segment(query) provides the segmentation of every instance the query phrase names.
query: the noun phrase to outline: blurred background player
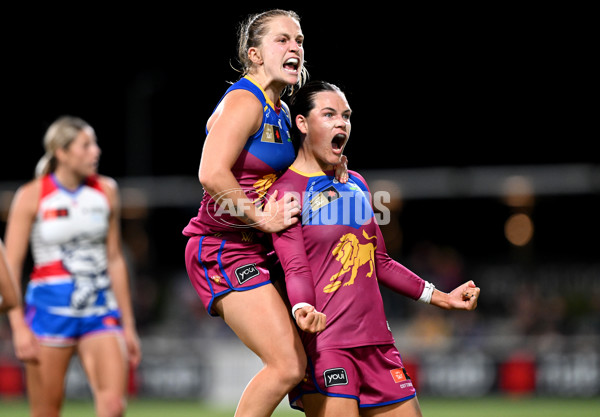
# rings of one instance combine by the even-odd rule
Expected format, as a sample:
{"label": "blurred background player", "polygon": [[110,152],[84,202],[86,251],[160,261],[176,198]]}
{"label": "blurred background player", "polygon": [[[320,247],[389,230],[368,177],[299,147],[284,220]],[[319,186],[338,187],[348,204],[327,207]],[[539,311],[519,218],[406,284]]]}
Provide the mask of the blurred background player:
{"label": "blurred background player", "polygon": [[18,301],[17,293],[8,265],[5,254],[4,243],[0,239],[0,313],[4,313],[17,305]]}
{"label": "blurred background player", "polygon": [[366,182],[357,172],[349,171],[349,181],[343,185],[335,179],[332,169],[339,161],[350,134],[351,110],[345,96],[336,86],[322,82],[309,82],[292,97],[291,108],[300,141],[298,156],[291,167],[273,186],[271,191],[282,197],[291,192],[300,199],[302,210],[301,221],[281,232],[272,235],[276,252],[283,265],[288,294],[308,357],[307,373],[304,380],[290,396],[291,406],[305,410],[307,416],[347,417],[358,416],[420,416],[421,412],[413,385],[405,370],[386,318],[378,282],[405,296],[447,309],[475,310],[480,289],[470,280],[446,295],[389,257],[370,202],[370,194]]}
{"label": "blurred background player", "polygon": [[27,388],[32,416],[59,416],[64,394],[64,380],[71,356],[77,354],[88,377],[98,416],[116,417],[124,415],[129,366],[138,366],[141,354],[129,292],[128,274],[121,247],[118,187],[113,179],[96,174],[100,152],[93,128],[80,118],[66,116],[58,119],[47,129],[44,139],[45,154],[36,167],[36,178],[19,188],[10,208],[5,238],[7,259],[18,283],[30,243],[34,264],[25,298],[25,311],[19,306],[9,313],[16,356],[25,363]]}

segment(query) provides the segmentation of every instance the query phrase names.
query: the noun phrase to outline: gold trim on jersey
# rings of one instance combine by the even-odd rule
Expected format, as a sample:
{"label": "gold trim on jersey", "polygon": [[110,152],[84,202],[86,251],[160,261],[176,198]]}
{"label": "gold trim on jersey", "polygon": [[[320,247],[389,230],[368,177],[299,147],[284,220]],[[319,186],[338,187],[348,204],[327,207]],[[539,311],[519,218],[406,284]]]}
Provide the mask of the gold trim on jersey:
{"label": "gold trim on jersey", "polygon": [[319,171],[312,173],[307,173],[299,170],[292,165],[292,166],[289,167],[289,169],[298,174],[307,177],[311,177],[322,176],[326,175],[323,171]]}
{"label": "gold trim on jersey", "polygon": [[[275,110],[276,107],[282,107],[280,106],[276,106],[272,101],[267,95],[261,86],[254,80],[249,76],[247,75],[243,78],[245,78],[260,89],[263,94],[265,99],[267,103],[268,104]],[[266,109],[263,110],[266,111]]]}

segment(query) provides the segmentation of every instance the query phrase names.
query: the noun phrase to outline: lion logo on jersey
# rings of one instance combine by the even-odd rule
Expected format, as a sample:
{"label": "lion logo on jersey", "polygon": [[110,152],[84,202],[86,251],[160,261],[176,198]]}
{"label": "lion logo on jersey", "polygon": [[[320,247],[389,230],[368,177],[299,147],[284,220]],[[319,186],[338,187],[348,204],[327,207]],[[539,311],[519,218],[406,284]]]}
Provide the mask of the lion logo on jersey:
{"label": "lion logo on jersey", "polygon": [[255,204],[260,201],[259,208],[262,208],[266,201],[262,201],[269,189],[277,179],[277,174],[267,174],[253,184],[253,188],[254,188],[258,196],[253,202]]}
{"label": "lion logo on jersey", "polygon": [[[361,244],[355,234],[347,233],[341,237],[339,242],[331,254],[337,258],[334,258],[342,264],[340,271],[333,275],[329,280],[333,282],[327,285],[323,290],[326,293],[334,292],[342,286],[342,279],[339,278],[344,275],[350,273],[350,279],[343,286],[353,285],[358,273],[358,268],[366,264],[369,264],[370,269],[366,276],[371,277],[375,269],[374,259],[376,246],[372,243]],[[371,237],[363,230],[363,236],[368,240],[376,239],[376,235]]]}

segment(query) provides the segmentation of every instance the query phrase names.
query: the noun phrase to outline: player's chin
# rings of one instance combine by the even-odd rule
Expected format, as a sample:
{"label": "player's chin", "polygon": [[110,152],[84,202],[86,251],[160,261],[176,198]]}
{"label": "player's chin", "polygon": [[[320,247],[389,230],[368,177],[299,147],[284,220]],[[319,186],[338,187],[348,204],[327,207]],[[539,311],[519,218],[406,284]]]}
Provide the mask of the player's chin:
{"label": "player's chin", "polygon": [[87,166],[86,167],[78,169],[76,172],[77,175],[83,178],[84,178],[96,175],[98,172],[97,167]]}
{"label": "player's chin", "polygon": [[342,163],[342,159],[341,155],[333,154],[327,159],[328,164],[336,166]]}
{"label": "player's chin", "polygon": [[286,84],[291,85],[295,85],[299,83],[300,77],[299,72],[289,71],[284,69],[283,72],[283,77],[285,81]]}
{"label": "player's chin", "polygon": [[85,176],[93,176],[98,174],[98,170],[97,167],[93,167],[88,170],[87,171]]}

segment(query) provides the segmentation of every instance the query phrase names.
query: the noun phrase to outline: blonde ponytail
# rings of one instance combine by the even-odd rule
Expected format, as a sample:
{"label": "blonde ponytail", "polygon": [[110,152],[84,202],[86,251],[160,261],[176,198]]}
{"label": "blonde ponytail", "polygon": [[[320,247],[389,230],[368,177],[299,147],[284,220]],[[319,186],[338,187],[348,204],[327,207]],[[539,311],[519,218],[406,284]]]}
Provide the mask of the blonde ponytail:
{"label": "blonde ponytail", "polygon": [[55,165],[55,159],[53,153],[47,151],[40,159],[36,165],[35,170],[35,177],[41,177],[53,171],[55,167],[52,167],[52,165]]}
{"label": "blonde ponytail", "polygon": [[62,116],[53,122],[48,128],[44,136],[43,142],[45,153],[38,162],[35,169],[35,177],[43,176],[52,172],[56,169],[57,163],[55,155],[56,150],[61,148],[66,149],[77,136],[81,130],[92,127],[89,124],[80,118],[71,116]]}

